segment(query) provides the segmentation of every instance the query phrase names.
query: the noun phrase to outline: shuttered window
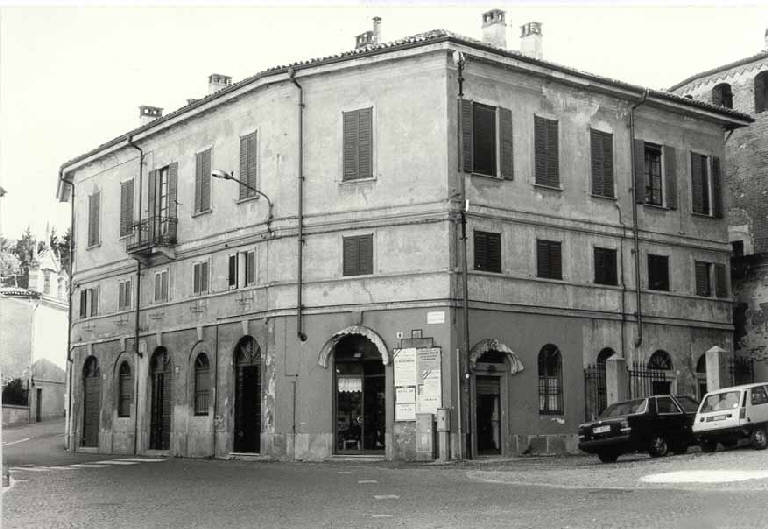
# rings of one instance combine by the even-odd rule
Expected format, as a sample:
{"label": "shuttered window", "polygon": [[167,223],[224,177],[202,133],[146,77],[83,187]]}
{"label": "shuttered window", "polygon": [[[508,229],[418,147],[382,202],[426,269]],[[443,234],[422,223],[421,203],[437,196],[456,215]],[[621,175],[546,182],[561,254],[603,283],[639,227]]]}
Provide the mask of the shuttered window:
{"label": "shuttered window", "polygon": [[238,288],[238,254],[231,254],[228,259],[228,286],[230,289],[234,288]]}
{"label": "shuttered window", "polygon": [[348,237],[343,237],[343,275],[348,276],[369,275],[373,273],[373,234]]}
{"label": "shuttered window", "polygon": [[473,157],[474,163],[473,172],[489,176],[496,176],[496,111],[495,107],[474,103],[473,114]]}
{"label": "shuttered window", "polygon": [[80,318],[94,317],[98,315],[99,295],[99,287],[81,289],[80,300]]}
{"label": "shuttered window", "polygon": [[343,113],[343,181],[372,178],[372,107]]}
{"label": "shuttered window", "polygon": [[195,212],[198,213],[211,210],[210,200],[211,184],[211,159],[212,151],[209,149],[196,154],[196,167],[195,190]]}
{"label": "shuttered window", "polygon": [[536,184],[552,187],[559,187],[560,183],[559,178],[559,156],[558,133],[558,121],[546,119],[539,116],[534,116],[535,134],[535,170]]}
{"label": "shuttered window", "polygon": [[708,297],[712,296],[711,279],[711,272],[712,264],[707,262],[695,261],[695,268],[696,296]]}
{"label": "shuttered window", "polygon": [[[502,107],[488,106],[465,99],[459,99],[459,106],[461,133],[461,169],[465,172],[500,177],[507,180],[512,180],[514,171],[513,144],[513,129],[512,114],[510,110]],[[498,118],[498,127],[496,123]]]}
{"label": "shuttered window", "polygon": [[691,178],[692,200],[692,212],[701,214],[710,215],[709,187],[707,165],[707,156],[691,152]]}
{"label": "shuttered window", "polygon": [[193,294],[202,294],[208,292],[209,272],[209,267],[208,260],[193,264]]}
{"label": "shuttered window", "polygon": [[118,417],[130,417],[130,413],[133,391],[133,385],[130,366],[127,361],[123,361],[120,366],[119,373],[118,404]]}
{"label": "shuttered window", "polygon": [[725,264],[716,263],[714,264],[715,276],[715,283],[716,297],[721,298],[728,297],[727,274],[727,268]]}
{"label": "shuttered window", "polygon": [[754,95],[755,113],[759,113],[768,109],[768,71],[763,71],[754,77]]}
{"label": "shuttered window", "polygon": [[253,189],[258,189],[257,174],[258,163],[257,152],[257,133],[254,132],[240,138],[240,180],[248,185],[240,185],[239,198],[243,199],[258,195]]}
{"label": "shuttered window", "polygon": [[83,289],[80,293],[80,306],[79,315],[81,319],[88,317],[87,296],[87,290]]}
{"label": "shuttered window", "polygon": [[562,266],[561,245],[560,241],[545,240],[537,239],[536,245],[537,277],[562,280]]}
{"label": "shuttered window", "polygon": [[669,283],[669,274],[668,257],[660,255],[648,254],[648,286],[649,290],[668,291],[670,290]]}
{"label": "shuttered window", "polygon": [[730,85],[726,83],[721,83],[712,88],[712,104],[716,106],[722,106],[728,108],[733,108],[733,93]]}
{"label": "shuttered window", "polygon": [[88,228],[88,246],[91,247],[99,244],[100,240],[100,227],[99,223],[100,219],[100,192],[96,192],[89,196],[89,206],[88,213],[89,217]]}
{"label": "shuttered window", "polygon": [[168,270],[163,270],[163,271],[155,273],[154,296],[154,302],[163,302],[168,301],[169,284],[168,279]]}
{"label": "shuttered window", "polygon": [[721,175],[720,161],[718,157],[710,156],[711,168],[712,194],[712,216],[716,218],[723,218],[723,201],[721,185],[722,180]]}
{"label": "shuttered window", "polygon": [[118,283],[118,310],[122,310],[129,309],[131,305],[132,281],[130,280],[125,280]]}
{"label": "shuttered window", "polygon": [[250,251],[246,253],[245,266],[245,279],[246,285],[251,285],[255,283],[255,251]]}
{"label": "shuttered window", "polygon": [[613,135],[590,128],[591,150],[592,182],[592,194],[598,196],[614,198],[613,151]]}
{"label": "shuttered window", "polygon": [[121,183],[120,210],[120,237],[130,234],[132,230],[133,218],[134,196],[134,180],[132,179]]}
{"label": "shuttered window", "polygon": [[197,416],[207,416],[209,412],[210,394],[211,385],[210,376],[210,366],[206,353],[201,353],[196,357],[195,366],[194,414]]}
{"label": "shuttered window", "polygon": [[474,269],[482,271],[501,273],[501,235],[498,233],[494,233],[478,231],[474,231],[473,235],[474,247]]}
{"label": "shuttered window", "polygon": [[617,251],[614,249],[594,247],[594,282],[598,284],[614,285],[618,285],[617,268]]}
{"label": "shuttered window", "polygon": [[663,206],[662,167],[661,146],[645,142],[644,152],[645,198],[645,203],[659,206]]}

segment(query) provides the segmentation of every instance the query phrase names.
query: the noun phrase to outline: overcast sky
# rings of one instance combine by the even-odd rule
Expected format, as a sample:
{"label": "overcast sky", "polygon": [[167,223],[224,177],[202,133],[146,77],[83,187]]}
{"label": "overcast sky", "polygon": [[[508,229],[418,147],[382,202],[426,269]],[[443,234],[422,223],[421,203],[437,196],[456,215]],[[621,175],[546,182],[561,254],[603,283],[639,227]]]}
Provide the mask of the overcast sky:
{"label": "overcast sky", "polygon": [[[370,29],[372,16],[381,16],[383,38],[388,41],[439,27],[479,39],[481,12],[496,6],[507,11],[507,23],[515,27],[532,20],[543,22],[544,59],[651,88],[665,88],[690,75],[762,51],[768,20],[768,2],[730,7],[717,4],[669,7],[607,3],[536,3],[460,3],[450,7],[437,7],[435,2],[408,7],[368,2],[331,8],[316,4],[281,8],[250,4],[213,8],[189,4],[185,7],[112,6],[108,7],[0,7],[0,185],[9,193],[2,199],[0,235],[16,239],[27,225],[41,237],[48,221],[61,233],[69,225],[69,209],[55,200],[57,169],[62,163],[138,126],[138,105],[147,104],[163,107],[165,114],[206,93],[208,75],[214,72],[232,76],[237,81],[270,66],[336,53],[354,47],[354,36]],[[516,49],[519,43],[513,40],[508,47]]]}

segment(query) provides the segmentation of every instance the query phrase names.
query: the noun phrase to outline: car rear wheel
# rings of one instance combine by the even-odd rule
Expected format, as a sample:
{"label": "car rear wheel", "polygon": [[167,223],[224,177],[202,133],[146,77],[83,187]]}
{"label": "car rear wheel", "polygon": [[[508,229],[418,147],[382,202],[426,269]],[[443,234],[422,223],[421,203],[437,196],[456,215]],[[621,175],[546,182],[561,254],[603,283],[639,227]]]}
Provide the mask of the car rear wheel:
{"label": "car rear wheel", "polygon": [[652,457],[661,457],[665,456],[669,452],[669,448],[667,442],[663,436],[657,435],[652,438],[651,443],[649,449],[649,455]]}
{"label": "car rear wheel", "polygon": [[700,443],[700,447],[703,453],[704,452],[711,453],[711,452],[715,452],[717,449],[717,441],[713,441],[709,440],[711,441],[701,441]]}
{"label": "car rear wheel", "polygon": [[750,437],[750,441],[753,448],[757,450],[762,450],[768,447],[768,435],[766,435],[766,431],[762,428],[758,428],[753,431]]}
{"label": "car rear wheel", "polygon": [[611,450],[610,451],[602,451],[597,454],[600,461],[604,463],[612,463],[616,461],[619,457],[619,453]]}

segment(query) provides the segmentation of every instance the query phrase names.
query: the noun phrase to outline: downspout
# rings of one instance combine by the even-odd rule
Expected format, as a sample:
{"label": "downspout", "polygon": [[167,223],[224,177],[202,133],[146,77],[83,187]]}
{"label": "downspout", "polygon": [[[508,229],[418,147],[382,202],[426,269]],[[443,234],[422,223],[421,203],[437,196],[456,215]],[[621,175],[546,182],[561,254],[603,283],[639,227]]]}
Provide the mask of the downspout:
{"label": "downspout", "polygon": [[626,308],[626,283],[624,275],[624,267],[623,256],[624,240],[626,236],[626,228],[623,222],[621,209],[618,203],[614,202],[619,218],[619,223],[622,229],[622,236],[620,241],[619,256],[619,271],[621,282],[622,293],[621,294],[621,325],[620,329],[621,345],[621,349],[620,353],[622,358],[626,358],[624,353],[625,341]]}
{"label": "downspout", "polygon": [[298,228],[297,239],[297,305],[296,309],[297,327],[297,336],[302,343],[308,339],[303,329],[303,301],[302,297],[303,291],[303,246],[304,242],[303,221],[303,207],[304,195],[303,152],[304,91],[302,86],[297,81],[295,75],[296,73],[294,69],[290,69],[289,75],[291,80],[299,90],[298,115],[298,172],[297,193],[298,197],[297,212],[297,224]]}
{"label": "downspout", "polygon": [[63,169],[59,168],[59,179],[64,185],[69,185],[71,190],[70,201],[70,228],[69,257],[70,263],[68,277],[68,322],[67,345],[67,361],[69,369],[69,379],[68,404],[67,409],[69,414],[67,444],[67,450],[73,451],[72,443],[73,429],[71,424],[73,420],[72,407],[72,395],[73,387],[72,383],[73,371],[73,362],[71,354],[72,330],[72,279],[74,268],[74,230],[74,211],[75,189],[74,183],[65,179]]}
{"label": "downspout", "polygon": [[637,176],[635,145],[635,110],[647,100],[648,93],[648,89],[644,89],[642,98],[630,108],[629,124],[630,128],[630,151],[632,170],[632,182],[633,222],[635,279],[636,301],[637,335],[635,342],[635,347],[639,347],[642,343],[643,339],[643,326],[641,296],[640,273],[639,233],[638,228],[637,195],[638,191],[636,188]]}
{"label": "downspout", "polygon": [[214,374],[213,397],[213,412],[212,435],[212,457],[216,459],[216,421],[218,406],[217,408],[218,396],[218,382],[219,360],[219,324],[217,321],[215,329],[215,357]]}
{"label": "downspout", "polygon": [[[139,349],[140,328],[139,324],[140,318],[141,292],[141,278],[142,270],[141,261],[137,259],[136,278],[136,292],[134,336],[135,367],[134,402],[134,428],[133,451],[134,455],[138,454],[138,425],[139,377],[138,360],[142,355]],[[142,149],[134,143],[131,136],[127,136],[125,141],[133,148],[139,151],[140,155],[139,163],[138,208],[138,228],[139,246],[141,243],[141,236],[142,232],[141,227],[142,198],[144,153]]]}

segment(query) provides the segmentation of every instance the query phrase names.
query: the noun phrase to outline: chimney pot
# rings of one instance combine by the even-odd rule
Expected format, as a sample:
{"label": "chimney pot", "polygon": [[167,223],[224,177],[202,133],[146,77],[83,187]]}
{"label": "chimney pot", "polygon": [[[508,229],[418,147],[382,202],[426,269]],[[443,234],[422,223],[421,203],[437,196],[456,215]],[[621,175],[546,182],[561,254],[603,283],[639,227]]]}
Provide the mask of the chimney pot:
{"label": "chimney pot", "polygon": [[163,109],[159,107],[152,106],[146,105],[139,106],[140,114],[140,123],[143,125],[162,117]]}
{"label": "chimney pot", "polygon": [[505,21],[505,11],[498,9],[493,9],[486,12],[482,15],[482,26],[483,41],[498,47],[507,49],[507,25]]}
{"label": "chimney pot", "polygon": [[208,81],[209,90],[208,91],[209,95],[214,93],[232,84],[232,78],[229,76],[214,73],[209,76]]}
{"label": "chimney pot", "polygon": [[521,44],[520,51],[525,56],[539,59],[543,59],[543,45],[542,24],[539,22],[530,22],[521,26]]}

